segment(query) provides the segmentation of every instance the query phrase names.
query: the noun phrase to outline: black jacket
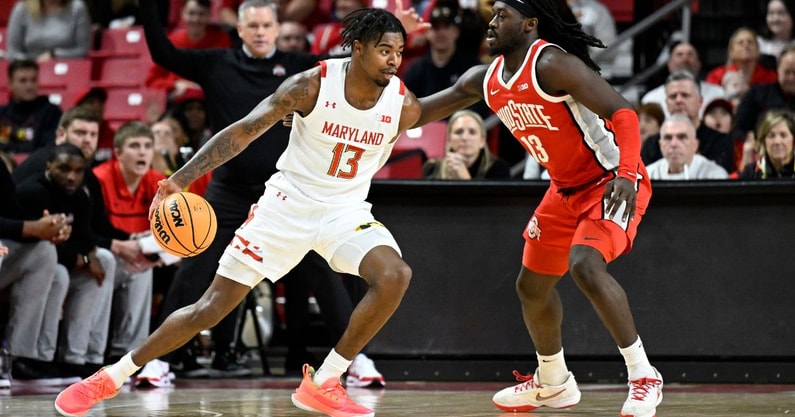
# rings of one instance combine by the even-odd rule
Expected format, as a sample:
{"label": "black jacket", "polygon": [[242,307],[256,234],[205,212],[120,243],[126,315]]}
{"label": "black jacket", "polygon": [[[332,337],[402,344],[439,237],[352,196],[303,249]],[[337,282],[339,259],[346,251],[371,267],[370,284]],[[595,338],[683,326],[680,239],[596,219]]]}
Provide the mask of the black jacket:
{"label": "black jacket", "polygon": [[[207,114],[212,132],[218,132],[247,114],[266,97],[272,94],[287,77],[313,67],[320,57],[301,53],[285,53],[277,50],[270,58],[257,59],[248,57],[241,47],[222,49],[177,49],[168,39],[157,18],[154,0],[141,0],[142,20],[147,42],[153,61],[164,68],[186,79],[196,82],[204,91]],[[276,170],[275,164],[287,145],[290,129],[277,123],[236,157],[214,170],[212,180],[238,186],[262,185]]]}
{"label": "black jacket", "polygon": [[36,149],[54,144],[57,127],[62,113],[59,107],[50,103],[47,96],[40,96],[30,102],[10,101],[6,106],[0,106],[0,150],[12,153],[30,153]]}
{"label": "black jacket", "polygon": [[63,213],[72,218],[72,231],[68,240],[56,246],[59,263],[70,269],[74,267],[79,254],[86,254],[96,247],[96,241],[91,230],[92,204],[88,196],[84,191],[79,189],[72,195],[67,194],[55,184],[49,181],[43,173],[37,176],[26,179],[18,186],[16,192],[18,202],[30,219],[38,219],[45,208],[51,213]]}
{"label": "black jacket", "polygon": [[767,110],[776,109],[787,109],[795,111],[795,96],[786,96],[778,83],[772,83],[752,86],[743,98],[737,108],[735,119],[735,124],[736,128],[744,133],[755,131],[758,122],[762,116]]}

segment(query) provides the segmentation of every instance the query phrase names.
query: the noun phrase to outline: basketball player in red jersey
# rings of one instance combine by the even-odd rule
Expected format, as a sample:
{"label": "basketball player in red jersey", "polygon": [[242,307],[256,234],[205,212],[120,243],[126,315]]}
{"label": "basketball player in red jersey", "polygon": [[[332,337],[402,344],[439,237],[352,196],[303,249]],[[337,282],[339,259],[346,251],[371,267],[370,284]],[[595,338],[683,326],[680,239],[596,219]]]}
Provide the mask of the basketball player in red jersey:
{"label": "basketball player in red jersey", "polygon": [[607,271],[607,264],[629,250],[651,195],[650,183],[640,156],[639,122],[630,105],[598,74],[598,67],[588,55],[588,47],[604,47],[601,41],[584,33],[563,0],[499,0],[494,3],[486,39],[490,53],[497,57],[491,64],[473,67],[450,88],[420,100],[423,111],[419,125],[442,118],[483,98],[537,162],[548,170],[552,184],[524,230],[525,244],[521,270],[516,284],[525,322],[537,352],[538,367],[532,375],[515,374],[521,383],[498,392],[493,398],[494,405],[505,411],[529,411],[542,406],[564,408],[576,405],[580,399],[580,392],[564,361],[561,336],[562,304],[555,286],[567,270],[588,299],[614,339],[628,367],[629,395],[620,413],[622,417],[653,417],[662,398],[662,377],[649,362],[638,334],[623,289]]}

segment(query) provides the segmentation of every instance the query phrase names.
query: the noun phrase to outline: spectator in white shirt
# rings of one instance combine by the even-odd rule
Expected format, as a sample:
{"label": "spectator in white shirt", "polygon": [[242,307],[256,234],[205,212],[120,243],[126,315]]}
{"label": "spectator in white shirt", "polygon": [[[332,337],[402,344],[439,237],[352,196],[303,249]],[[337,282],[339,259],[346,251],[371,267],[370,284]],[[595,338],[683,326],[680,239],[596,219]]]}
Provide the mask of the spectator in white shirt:
{"label": "spectator in white shirt", "polygon": [[[700,80],[701,63],[699,57],[698,52],[693,45],[689,43],[681,42],[671,47],[670,55],[667,64],[669,74],[679,71],[688,71],[698,80]],[[726,93],[722,87],[716,85],[698,81],[699,88],[701,95],[704,99],[699,114],[700,119],[702,116],[706,105],[718,98],[725,98]],[[666,96],[664,83],[646,93],[641,99],[641,103],[657,102],[661,105],[665,113],[666,117],[670,116],[665,102]]]}
{"label": "spectator in white shirt", "polygon": [[659,142],[663,157],[646,167],[651,180],[707,180],[728,179],[728,174],[726,170],[714,162],[696,153],[699,143],[696,134],[696,128],[691,119],[683,114],[674,114],[662,123]]}

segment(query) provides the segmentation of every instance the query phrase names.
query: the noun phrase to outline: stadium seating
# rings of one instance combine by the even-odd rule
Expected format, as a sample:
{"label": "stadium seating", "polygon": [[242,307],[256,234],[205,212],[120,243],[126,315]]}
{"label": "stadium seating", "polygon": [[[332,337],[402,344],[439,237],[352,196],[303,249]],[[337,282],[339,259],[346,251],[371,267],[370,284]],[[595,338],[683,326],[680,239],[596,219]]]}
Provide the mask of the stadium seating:
{"label": "stadium seating", "polygon": [[64,111],[74,106],[78,96],[85,93],[85,90],[74,90],[69,89],[65,90],[47,91],[42,91],[42,94],[48,95],[49,101],[54,104],[60,107]]}
{"label": "stadium seating", "polygon": [[138,26],[134,26],[129,28],[111,29],[101,31],[99,49],[90,52],[90,57],[125,56],[134,56],[138,57],[143,56],[149,57],[148,47],[146,43],[142,27]]}
{"label": "stadium seating", "polygon": [[83,89],[90,84],[92,63],[90,59],[57,59],[53,60],[45,61],[39,63],[39,85],[42,90],[78,90]]}
{"label": "stadium seating", "polygon": [[7,60],[1,59],[0,60],[0,89],[8,89],[8,83],[7,70],[9,62]]}
{"label": "stadium seating", "polygon": [[0,58],[4,58],[6,49],[7,41],[7,27],[3,26],[0,26]]}
{"label": "stadium seating", "polygon": [[95,85],[108,88],[129,87],[144,87],[146,79],[149,69],[152,65],[150,59],[137,56],[110,56],[97,59],[95,59]]}
{"label": "stadium seating", "polygon": [[422,168],[427,158],[421,148],[399,153],[393,153],[385,165],[375,174],[374,179],[422,179]]}
{"label": "stadium seating", "polygon": [[422,167],[426,160],[433,158],[441,158],[445,155],[446,131],[447,121],[437,121],[415,129],[411,129],[401,134],[394,146],[392,154],[383,168],[375,175],[374,179],[422,179]]}
{"label": "stadium seating", "polygon": [[0,26],[5,27],[8,25],[8,20],[10,16],[12,10],[16,3],[16,1],[9,0],[0,1]]}
{"label": "stadium seating", "polygon": [[133,120],[144,121],[148,120],[150,115],[160,115],[166,109],[166,92],[159,90],[136,88],[112,88],[107,90],[108,94],[108,99],[105,106],[105,118],[114,130],[122,124]]}
{"label": "stadium seating", "polygon": [[410,129],[401,134],[397,141],[393,150],[393,154],[395,154],[416,149],[421,149],[428,158],[439,158],[445,156],[446,131],[447,121],[435,121],[414,129]]}

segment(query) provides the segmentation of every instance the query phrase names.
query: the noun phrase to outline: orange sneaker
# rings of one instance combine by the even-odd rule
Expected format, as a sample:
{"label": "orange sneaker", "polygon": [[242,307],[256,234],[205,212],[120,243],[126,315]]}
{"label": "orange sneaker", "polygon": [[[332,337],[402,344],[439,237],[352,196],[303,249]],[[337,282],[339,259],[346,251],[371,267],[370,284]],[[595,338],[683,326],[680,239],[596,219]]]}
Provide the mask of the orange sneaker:
{"label": "orange sneaker", "polygon": [[315,372],[313,368],[307,364],[303,364],[303,378],[301,383],[291,398],[294,405],[299,408],[307,411],[323,413],[331,417],[374,417],[375,413],[371,410],[354,402],[347,394],[346,390],[340,385],[339,380],[330,379],[319,386],[314,383],[313,379]]}
{"label": "orange sneaker", "polygon": [[55,401],[55,409],[63,416],[79,417],[84,415],[95,405],[103,400],[111,398],[117,395],[119,391],[110,377],[103,368],[98,371],[91,376],[83,380],[69,386],[58,395]]}

